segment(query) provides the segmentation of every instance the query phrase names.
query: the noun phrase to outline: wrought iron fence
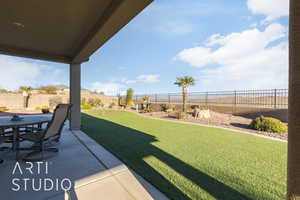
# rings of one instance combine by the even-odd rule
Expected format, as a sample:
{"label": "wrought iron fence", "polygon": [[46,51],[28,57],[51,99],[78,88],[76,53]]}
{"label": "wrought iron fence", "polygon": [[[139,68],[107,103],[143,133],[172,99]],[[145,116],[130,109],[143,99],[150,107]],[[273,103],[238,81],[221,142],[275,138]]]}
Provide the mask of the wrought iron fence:
{"label": "wrought iron fence", "polygon": [[[188,98],[188,104],[202,105],[207,106],[221,106],[252,107],[263,108],[286,109],[288,106],[288,89],[269,89],[265,90],[245,90],[229,91],[207,92],[193,92],[189,93]],[[137,102],[142,101],[142,97],[148,96],[151,103],[164,104],[182,104],[182,93],[158,93],[156,94],[135,95],[133,99]]]}

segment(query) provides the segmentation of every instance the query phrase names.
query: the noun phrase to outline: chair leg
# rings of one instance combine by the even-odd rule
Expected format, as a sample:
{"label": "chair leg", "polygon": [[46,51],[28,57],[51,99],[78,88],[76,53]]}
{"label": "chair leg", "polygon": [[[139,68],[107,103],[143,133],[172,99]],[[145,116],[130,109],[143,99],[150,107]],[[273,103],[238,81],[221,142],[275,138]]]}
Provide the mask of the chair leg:
{"label": "chair leg", "polygon": [[[40,147],[39,145],[40,148],[28,153],[28,155],[27,153],[23,159],[23,161],[35,161],[44,160],[45,158],[44,153],[47,152],[55,152],[55,153],[59,151],[58,148],[50,147],[51,148],[46,148],[44,147],[44,143],[43,142],[39,143]],[[33,156],[37,154],[41,154],[41,157],[39,158],[33,159],[29,158]]]}

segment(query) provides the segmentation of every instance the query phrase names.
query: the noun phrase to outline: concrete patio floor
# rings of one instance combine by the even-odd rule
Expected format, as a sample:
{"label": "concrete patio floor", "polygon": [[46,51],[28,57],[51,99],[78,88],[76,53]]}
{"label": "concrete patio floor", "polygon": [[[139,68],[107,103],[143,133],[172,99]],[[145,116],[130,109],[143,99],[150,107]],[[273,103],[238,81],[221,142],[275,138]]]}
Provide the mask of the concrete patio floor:
{"label": "concrete patio floor", "polygon": [[[163,200],[167,199],[165,196],[150,184],[130,169],[109,152],[81,131],[70,131],[65,125],[60,142],[58,145],[60,152],[52,155],[43,162],[27,163],[23,161],[16,162],[14,159],[15,153],[9,150],[0,152],[0,158],[5,160],[3,164],[0,164],[0,199],[18,200],[20,199],[41,200],[45,199],[50,200],[90,200],[94,199],[117,200],[139,200],[156,199]],[[70,190],[64,192],[64,188],[69,188],[70,184],[72,186]],[[21,156],[27,153],[22,151]],[[28,146],[25,142],[22,146]]]}

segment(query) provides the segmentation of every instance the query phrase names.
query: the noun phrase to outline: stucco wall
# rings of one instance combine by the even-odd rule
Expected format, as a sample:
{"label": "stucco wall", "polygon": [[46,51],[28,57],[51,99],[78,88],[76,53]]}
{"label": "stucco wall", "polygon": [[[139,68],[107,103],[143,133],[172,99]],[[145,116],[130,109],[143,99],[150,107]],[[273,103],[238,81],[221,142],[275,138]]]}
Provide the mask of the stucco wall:
{"label": "stucco wall", "polygon": [[[55,98],[59,98],[61,99],[63,103],[67,103],[69,100],[69,96],[67,95],[57,95],[37,94],[32,94],[29,99],[29,103],[28,107],[29,109],[33,109],[38,106],[49,106],[51,99]],[[10,109],[22,109],[23,107],[23,98],[22,94],[7,93],[5,94],[0,94],[0,107],[4,106]],[[117,102],[117,97],[112,96],[108,96],[97,94],[82,94],[82,98],[87,98],[85,99],[94,98],[100,98],[106,107],[107,106],[112,102]]]}

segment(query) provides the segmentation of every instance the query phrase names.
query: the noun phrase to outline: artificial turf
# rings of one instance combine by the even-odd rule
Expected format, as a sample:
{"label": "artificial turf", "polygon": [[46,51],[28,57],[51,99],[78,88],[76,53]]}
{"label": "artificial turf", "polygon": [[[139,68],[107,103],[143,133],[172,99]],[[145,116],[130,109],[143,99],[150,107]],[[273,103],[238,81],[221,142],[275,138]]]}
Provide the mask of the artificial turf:
{"label": "artificial turf", "polygon": [[133,113],[124,111],[108,111],[90,110],[84,112],[82,116],[82,127],[84,132],[110,151],[130,167],[150,182],[171,199],[220,199],[224,200],[247,199],[284,199],[286,191],[286,173],[287,143],[250,135],[243,134],[222,129],[157,120],[143,117]]}

